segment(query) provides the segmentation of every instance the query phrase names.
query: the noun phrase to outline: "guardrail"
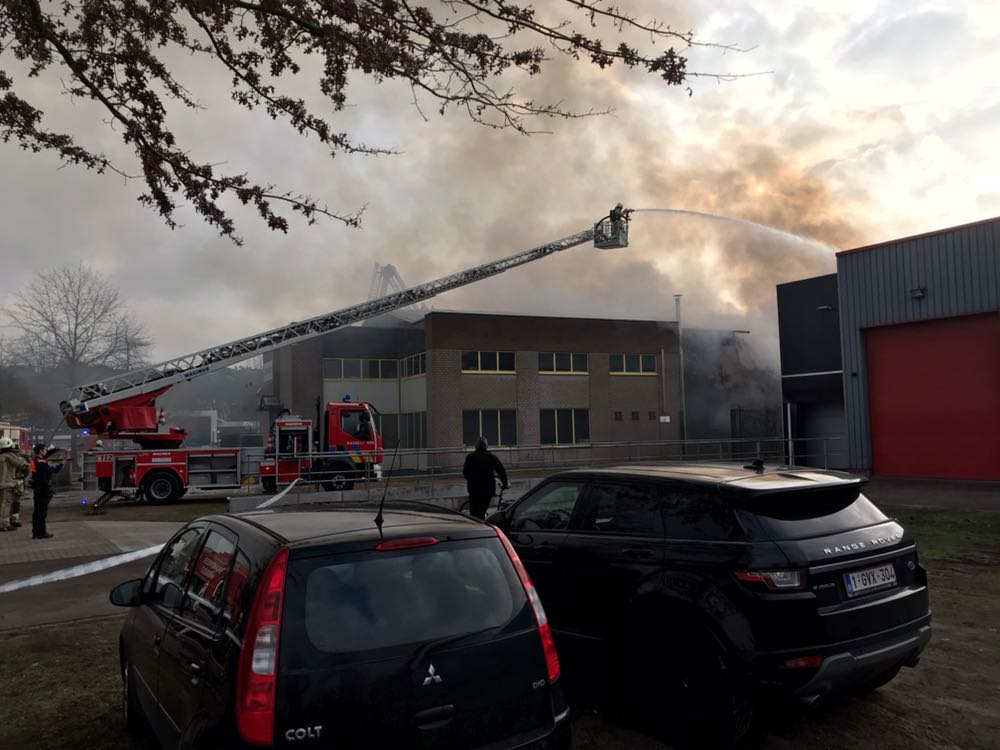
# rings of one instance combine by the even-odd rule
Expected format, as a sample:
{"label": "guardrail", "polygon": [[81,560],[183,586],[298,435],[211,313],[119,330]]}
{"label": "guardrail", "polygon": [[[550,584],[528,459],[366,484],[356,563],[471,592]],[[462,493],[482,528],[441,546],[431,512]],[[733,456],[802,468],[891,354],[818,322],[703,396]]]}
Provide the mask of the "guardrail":
{"label": "guardrail", "polygon": [[[490,449],[501,460],[509,473],[525,476],[535,473],[546,474],[563,469],[631,463],[670,461],[719,462],[749,462],[758,458],[771,465],[786,465],[790,455],[795,465],[828,469],[844,442],[835,437],[791,439],[766,437],[757,438],[662,441],[603,442],[570,445],[497,446]],[[462,446],[447,448],[421,449],[397,449],[385,446],[382,467],[383,478],[391,471],[394,482],[421,483],[452,482],[460,478],[465,457],[472,449]],[[261,448],[242,449],[242,477],[259,477],[259,464],[266,452]],[[295,456],[301,459],[330,458],[339,454],[309,453]],[[299,485],[322,484],[323,478],[302,477]]]}

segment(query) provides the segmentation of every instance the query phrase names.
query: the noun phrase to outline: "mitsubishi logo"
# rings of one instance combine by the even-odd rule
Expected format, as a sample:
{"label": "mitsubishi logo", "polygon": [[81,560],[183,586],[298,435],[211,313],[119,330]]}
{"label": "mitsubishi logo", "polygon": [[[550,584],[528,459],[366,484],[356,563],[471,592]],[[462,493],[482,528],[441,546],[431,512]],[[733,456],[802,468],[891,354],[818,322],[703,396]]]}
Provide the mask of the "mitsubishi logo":
{"label": "mitsubishi logo", "polygon": [[437,674],[435,668],[433,664],[431,664],[428,671],[428,675],[423,682],[423,686],[427,686],[433,683],[440,683],[443,681],[441,676]]}

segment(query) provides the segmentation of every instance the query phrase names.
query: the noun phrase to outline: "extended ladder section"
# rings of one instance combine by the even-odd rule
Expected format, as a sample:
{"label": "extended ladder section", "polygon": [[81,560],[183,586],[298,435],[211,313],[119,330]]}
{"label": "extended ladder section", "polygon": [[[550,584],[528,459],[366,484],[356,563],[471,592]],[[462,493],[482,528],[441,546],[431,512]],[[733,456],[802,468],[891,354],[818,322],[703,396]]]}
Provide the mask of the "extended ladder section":
{"label": "extended ladder section", "polygon": [[[124,426],[121,415],[113,415],[107,420],[98,418],[99,407],[115,404],[152,409],[156,397],[172,385],[227,367],[260,354],[315,337],[387,312],[424,301],[442,293],[473,283],[558,252],[593,240],[598,248],[627,247],[627,222],[616,222],[612,232],[607,219],[602,219],[595,227],[499,260],[490,262],[422,285],[396,292],[350,307],[170,360],[110,378],[104,381],[76,387],[69,399],[61,404],[62,412],[71,426],[77,427],[93,425],[98,432],[115,432],[108,424],[117,416],[118,432]],[[111,414],[106,407],[103,411],[105,416]],[[136,423],[136,432],[144,429]]]}

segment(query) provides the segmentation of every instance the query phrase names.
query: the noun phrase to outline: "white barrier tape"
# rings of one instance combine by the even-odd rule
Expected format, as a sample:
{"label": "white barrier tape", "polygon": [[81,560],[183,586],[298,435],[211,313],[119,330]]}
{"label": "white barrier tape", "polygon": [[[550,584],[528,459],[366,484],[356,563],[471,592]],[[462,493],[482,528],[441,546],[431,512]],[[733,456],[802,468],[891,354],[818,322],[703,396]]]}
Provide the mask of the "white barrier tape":
{"label": "white barrier tape", "polygon": [[299,482],[299,478],[295,478],[286,488],[276,495],[265,501],[256,507],[256,509],[264,509],[276,503],[281,499]]}
{"label": "white barrier tape", "polygon": [[51,572],[0,584],[0,594],[12,592],[21,589],[53,582],[61,581],[97,572],[137,560],[152,556],[159,552],[164,545],[160,544],[145,548]]}

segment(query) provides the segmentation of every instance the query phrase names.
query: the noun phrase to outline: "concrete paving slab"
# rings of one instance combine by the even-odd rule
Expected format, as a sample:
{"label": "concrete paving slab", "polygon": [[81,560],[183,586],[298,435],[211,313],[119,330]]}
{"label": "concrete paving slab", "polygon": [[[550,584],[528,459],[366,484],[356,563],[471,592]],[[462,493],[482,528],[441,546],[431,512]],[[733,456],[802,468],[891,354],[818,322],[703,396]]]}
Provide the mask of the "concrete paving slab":
{"label": "concrete paving slab", "polygon": [[83,520],[54,522],[48,523],[48,531],[54,535],[51,539],[35,540],[31,538],[30,526],[24,526],[17,531],[4,533],[0,537],[0,579],[6,580],[11,578],[4,570],[5,566],[13,564],[77,558],[110,556],[165,542],[181,524],[174,522],[147,522],[125,521],[101,522]]}

